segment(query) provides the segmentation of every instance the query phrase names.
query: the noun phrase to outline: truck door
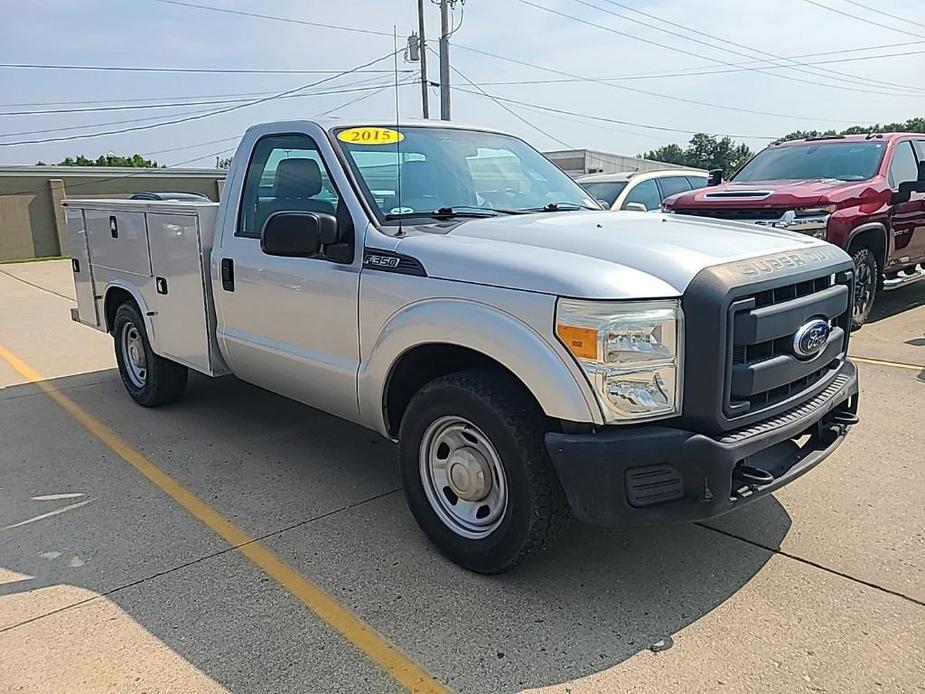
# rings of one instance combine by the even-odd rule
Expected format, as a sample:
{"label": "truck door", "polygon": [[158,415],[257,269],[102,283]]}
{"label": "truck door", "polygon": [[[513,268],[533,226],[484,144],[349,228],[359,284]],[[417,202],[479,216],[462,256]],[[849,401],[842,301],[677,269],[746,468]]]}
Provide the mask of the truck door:
{"label": "truck door", "polygon": [[[925,193],[913,192],[909,201],[895,205],[891,213],[891,220],[894,248],[892,260],[895,265],[902,265],[920,261],[925,255]],[[898,142],[894,150],[889,171],[889,183],[896,190],[901,182],[917,180],[919,154],[925,154],[925,142],[917,155],[911,140]]]}
{"label": "truck door", "polygon": [[263,254],[259,240],[264,221],[274,212],[311,211],[335,214],[343,201],[315,140],[307,134],[266,135],[256,141],[240,188],[236,185],[224,194],[233,196],[240,189],[240,205],[232,234],[226,219],[220,246],[213,255],[221,268],[221,279],[215,283],[219,341],[231,369],[239,378],[348,419],[357,419],[356,375],[358,368],[358,291],[360,259],[347,264],[322,257],[282,257]]}

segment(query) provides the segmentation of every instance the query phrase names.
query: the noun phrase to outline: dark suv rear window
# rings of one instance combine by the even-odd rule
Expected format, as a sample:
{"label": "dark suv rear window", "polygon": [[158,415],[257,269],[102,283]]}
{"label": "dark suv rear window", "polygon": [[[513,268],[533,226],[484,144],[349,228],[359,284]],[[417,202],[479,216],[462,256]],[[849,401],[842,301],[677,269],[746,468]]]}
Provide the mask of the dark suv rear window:
{"label": "dark suv rear window", "polygon": [[887,144],[882,141],[867,142],[808,142],[804,144],[769,148],[762,151],[749,162],[731,179],[738,183],[775,180],[834,179],[846,181],[858,181],[870,179],[877,173]]}

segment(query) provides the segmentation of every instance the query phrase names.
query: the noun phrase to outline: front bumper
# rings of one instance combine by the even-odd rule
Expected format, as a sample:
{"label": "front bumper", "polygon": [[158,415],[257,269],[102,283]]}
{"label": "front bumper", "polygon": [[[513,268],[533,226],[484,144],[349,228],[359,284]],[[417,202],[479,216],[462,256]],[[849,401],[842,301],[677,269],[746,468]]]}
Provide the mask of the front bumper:
{"label": "front bumper", "polygon": [[715,437],[666,426],[607,427],[588,434],[546,433],[546,446],[576,518],[599,526],[614,527],[700,520],[722,515],[784,486],[817,465],[840,445],[852,425],[857,423],[858,379],[856,367],[847,360],[829,385],[815,397],[792,410],[763,421]]}

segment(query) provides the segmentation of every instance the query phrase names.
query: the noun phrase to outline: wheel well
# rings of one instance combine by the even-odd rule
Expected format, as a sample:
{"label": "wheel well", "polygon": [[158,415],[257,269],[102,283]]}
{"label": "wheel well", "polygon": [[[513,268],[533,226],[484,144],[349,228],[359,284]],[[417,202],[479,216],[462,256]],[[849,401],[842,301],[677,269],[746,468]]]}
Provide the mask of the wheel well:
{"label": "wheel well", "polygon": [[136,303],[134,298],[129,291],[115,286],[106,293],[104,305],[104,312],[106,323],[106,327],[109,332],[112,332],[116,312],[121,305],[127,301]]}
{"label": "wheel well", "polygon": [[880,268],[881,273],[886,265],[886,238],[883,230],[872,228],[858,234],[850,241],[849,252],[862,246],[868,248],[874,253]]}
{"label": "wheel well", "polygon": [[404,413],[412,398],[425,384],[438,377],[470,369],[496,369],[521,386],[535,403],[541,413],[542,408],[524,383],[512,372],[498,361],[476,350],[456,345],[436,343],[417,346],[402,354],[392,368],[386,383],[383,399],[384,415],[387,429],[390,435],[394,436],[398,433]]}

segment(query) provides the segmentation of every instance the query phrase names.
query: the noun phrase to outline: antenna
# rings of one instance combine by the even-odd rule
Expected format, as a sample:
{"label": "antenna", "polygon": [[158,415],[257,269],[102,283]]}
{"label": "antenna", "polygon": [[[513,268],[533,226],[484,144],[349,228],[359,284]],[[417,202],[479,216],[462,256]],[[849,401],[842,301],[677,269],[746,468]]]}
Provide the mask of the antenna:
{"label": "antenna", "polygon": [[[399,85],[398,58],[399,51],[398,47],[397,30],[397,26],[393,24],[393,44],[394,52],[393,56],[394,72],[395,118],[395,130],[397,134],[396,141],[396,199],[400,214],[402,210],[401,179],[402,172],[400,144],[401,140],[401,136],[399,128],[400,118]],[[401,217],[399,217],[399,225],[396,235],[400,237],[403,233]]]}

